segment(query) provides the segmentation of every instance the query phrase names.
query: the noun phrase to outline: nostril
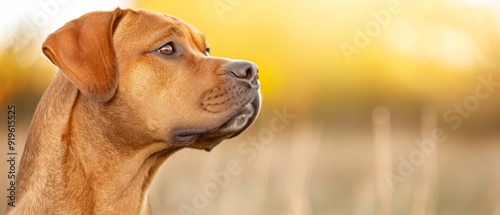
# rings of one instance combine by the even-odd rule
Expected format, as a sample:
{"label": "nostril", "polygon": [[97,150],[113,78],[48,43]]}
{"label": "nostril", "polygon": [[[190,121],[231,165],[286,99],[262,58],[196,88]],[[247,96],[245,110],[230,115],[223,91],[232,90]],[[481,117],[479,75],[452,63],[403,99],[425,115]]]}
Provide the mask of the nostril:
{"label": "nostril", "polygon": [[232,75],[238,78],[243,79],[249,79],[253,76],[252,75],[253,72],[251,67],[249,67],[245,70],[243,70],[237,71],[239,70],[233,71],[235,70],[231,71],[231,73]]}
{"label": "nostril", "polygon": [[249,67],[245,72],[245,77],[243,78],[247,79],[251,78],[252,74],[252,68]]}
{"label": "nostril", "polygon": [[250,81],[250,82],[254,79],[255,79],[258,74],[258,69],[256,65],[250,62],[246,61],[238,61],[231,63],[227,69],[227,74],[233,77],[234,78],[246,81]]}

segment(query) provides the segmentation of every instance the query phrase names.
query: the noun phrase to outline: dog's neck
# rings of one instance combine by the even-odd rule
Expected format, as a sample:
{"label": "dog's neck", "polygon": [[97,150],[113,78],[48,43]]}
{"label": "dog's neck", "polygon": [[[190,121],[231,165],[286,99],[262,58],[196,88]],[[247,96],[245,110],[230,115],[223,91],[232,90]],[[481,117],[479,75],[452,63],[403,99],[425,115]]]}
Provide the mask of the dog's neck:
{"label": "dog's neck", "polygon": [[165,149],[165,144],[152,142],[147,144],[142,141],[151,141],[126,137],[104,136],[104,129],[120,129],[116,123],[98,116],[97,109],[81,96],[77,90],[60,71],[52,84],[42,98],[40,102],[32,122],[17,181],[18,187],[18,207],[27,212],[39,214],[121,214],[125,213],[140,214],[149,214],[146,197],[147,190],[154,174],[160,165],[174,150]]}

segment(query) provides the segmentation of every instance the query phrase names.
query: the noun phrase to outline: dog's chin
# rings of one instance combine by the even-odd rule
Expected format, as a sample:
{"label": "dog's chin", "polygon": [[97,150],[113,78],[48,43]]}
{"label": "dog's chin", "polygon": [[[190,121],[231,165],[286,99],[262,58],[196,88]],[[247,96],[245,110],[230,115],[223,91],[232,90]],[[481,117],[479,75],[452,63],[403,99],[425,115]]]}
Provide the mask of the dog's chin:
{"label": "dog's chin", "polygon": [[255,98],[254,100],[247,104],[243,106],[231,117],[220,125],[210,130],[197,133],[195,132],[181,133],[177,135],[177,139],[179,139],[183,142],[192,142],[188,147],[210,151],[223,140],[232,138],[240,134],[245,130],[253,123],[257,116],[260,109],[260,98]]}

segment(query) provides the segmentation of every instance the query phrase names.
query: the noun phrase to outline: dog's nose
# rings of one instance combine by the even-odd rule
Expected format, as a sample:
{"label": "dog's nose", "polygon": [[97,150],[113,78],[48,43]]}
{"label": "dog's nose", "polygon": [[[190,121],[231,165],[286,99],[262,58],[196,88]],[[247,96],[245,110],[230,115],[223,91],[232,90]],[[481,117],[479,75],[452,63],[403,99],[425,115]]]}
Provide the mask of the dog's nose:
{"label": "dog's nose", "polygon": [[251,62],[247,61],[236,61],[232,63],[231,64],[227,70],[228,75],[238,80],[247,82],[251,84],[252,85],[257,85],[258,73],[258,69],[257,65]]}

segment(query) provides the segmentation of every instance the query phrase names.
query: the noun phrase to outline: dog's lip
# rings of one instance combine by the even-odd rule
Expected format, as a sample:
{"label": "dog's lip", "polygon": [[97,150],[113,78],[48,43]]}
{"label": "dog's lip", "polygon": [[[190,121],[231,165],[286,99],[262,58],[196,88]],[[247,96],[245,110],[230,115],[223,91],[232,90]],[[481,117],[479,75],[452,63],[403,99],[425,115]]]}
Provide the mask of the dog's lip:
{"label": "dog's lip", "polygon": [[185,131],[175,134],[175,136],[176,140],[182,143],[187,143],[192,142],[198,138],[199,134],[198,132],[192,132]]}
{"label": "dog's lip", "polygon": [[174,137],[177,142],[187,144],[195,141],[203,131],[189,130],[181,130],[174,133]]}
{"label": "dog's lip", "polygon": [[[257,116],[260,109],[260,97],[256,97],[241,108],[239,112],[235,114],[229,119],[225,122],[216,128],[204,134],[202,138],[214,139],[224,137],[228,139],[232,138],[239,135],[249,127],[254,121]],[[229,131],[225,131],[223,130],[228,129],[237,117],[239,117],[246,114],[250,115],[248,119],[246,119],[245,125],[235,130],[229,129]]]}
{"label": "dog's lip", "polygon": [[[253,124],[253,123],[258,115],[260,108],[260,97],[257,97],[250,102],[251,107],[250,112],[251,110],[250,116],[247,120],[246,124],[241,128],[239,129],[234,133],[230,136],[227,138],[232,138],[239,135],[240,134]],[[240,113],[236,115],[232,118],[232,119],[242,114],[244,113]],[[229,121],[225,123],[227,123],[231,120],[227,120]]]}
{"label": "dog's lip", "polygon": [[[246,105],[241,108],[241,110],[232,116],[222,124],[212,129],[201,129],[199,128],[183,129],[176,131],[173,134],[175,141],[179,143],[184,145],[188,145],[194,142],[199,139],[208,140],[229,139],[234,137],[240,134],[250,126],[253,122],[257,116],[260,109],[260,97],[256,97],[258,98],[253,99]],[[223,131],[227,128],[235,121],[233,120],[238,117],[245,114],[249,114],[250,116],[247,120],[245,125],[235,130]],[[216,144],[206,149],[209,152]]]}

